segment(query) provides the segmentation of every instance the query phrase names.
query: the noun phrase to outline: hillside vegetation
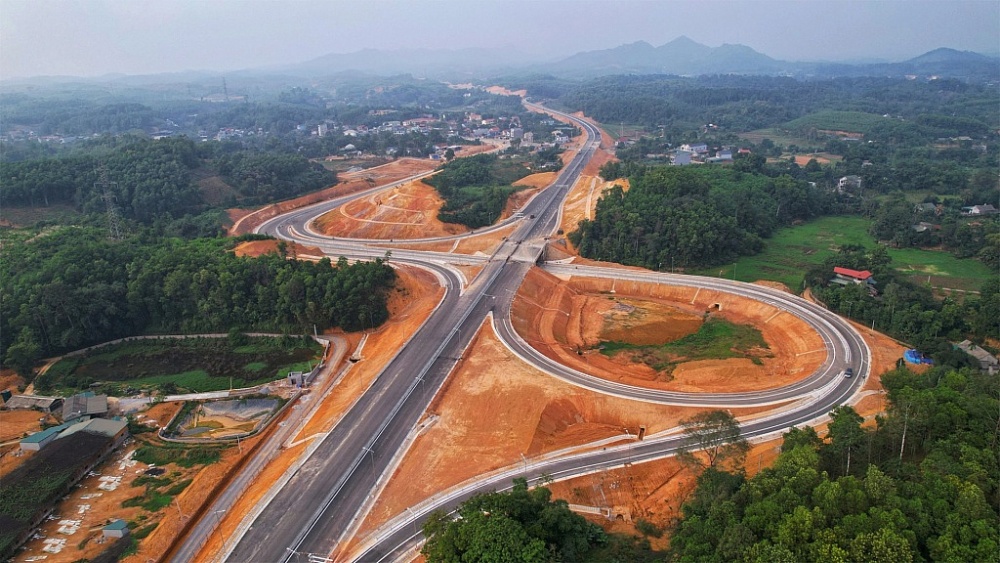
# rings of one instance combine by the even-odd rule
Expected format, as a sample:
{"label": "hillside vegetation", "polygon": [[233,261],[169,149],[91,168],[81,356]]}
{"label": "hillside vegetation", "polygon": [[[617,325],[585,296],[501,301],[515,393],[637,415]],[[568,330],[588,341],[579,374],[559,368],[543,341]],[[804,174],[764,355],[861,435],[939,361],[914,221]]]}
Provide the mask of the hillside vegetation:
{"label": "hillside vegetation", "polygon": [[328,258],[317,262],[289,261],[283,251],[255,258],[239,257],[228,251],[235,241],[220,239],[142,241],[138,236],[117,243],[107,240],[101,230],[81,228],[61,228],[5,250],[5,266],[0,272],[0,340],[4,363],[27,375],[36,359],[114,339],[148,333],[224,333],[234,329],[302,334],[337,326],[350,330],[375,327],[387,318],[386,293],[395,281],[395,271],[380,259],[350,265],[343,259],[334,265]]}
{"label": "hillside vegetation", "polygon": [[509,196],[518,190],[511,184],[531,173],[522,161],[511,159],[499,159],[495,155],[483,154],[465,158],[457,159],[442,166],[439,173],[423,181],[434,187],[446,202],[437,216],[443,222],[461,224],[474,229],[493,224],[500,216]]}
{"label": "hillside vegetation", "polygon": [[670,561],[731,562],[867,561],[890,562],[942,561],[996,561],[1000,548],[1000,456],[1000,433],[996,424],[1000,403],[1000,387],[996,378],[976,371],[935,368],[919,375],[901,369],[881,377],[890,402],[888,416],[877,418],[875,427],[862,427],[863,418],[848,406],[834,409],[827,436],[822,440],[810,426],[786,432],[781,454],[775,464],[748,480],[743,474],[707,469],[699,478],[694,496],[682,507],[683,518],[672,537]]}
{"label": "hillside vegetation", "polygon": [[605,192],[598,202],[594,219],[581,221],[577,230],[570,234],[570,239],[585,257],[651,268],[703,266],[727,262],[738,256],[756,254],[763,246],[762,238],[769,236],[781,224],[822,214],[827,204],[823,194],[803,183],[786,176],[774,178],[736,168],[630,167],[621,170],[610,164],[601,171],[608,178],[616,178],[618,173],[628,172],[631,187],[627,192],[617,186]]}

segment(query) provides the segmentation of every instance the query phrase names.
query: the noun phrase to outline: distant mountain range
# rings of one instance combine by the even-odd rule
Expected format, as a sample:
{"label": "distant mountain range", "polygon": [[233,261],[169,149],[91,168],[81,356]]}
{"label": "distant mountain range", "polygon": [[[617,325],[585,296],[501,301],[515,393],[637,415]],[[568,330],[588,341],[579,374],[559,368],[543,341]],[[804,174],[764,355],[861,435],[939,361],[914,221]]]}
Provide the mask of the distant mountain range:
{"label": "distant mountain range", "polygon": [[765,74],[782,72],[790,69],[789,63],[776,60],[743,45],[725,44],[719,47],[708,47],[683,36],[657,48],[644,41],[629,44],[610,49],[578,53],[564,60],[548,65],[543,65],[542,69],[553,74],[567,76],[590,76],[612,74],[672,74],[685,75],[738,73],[743,74]]}
{"label": "distant mountain range", "polygon": [[379,74],[407,74],[452,80],[478,78],[517,73],[538,73],[567,78],[587,78],[611,74],[665,74],[688,75],[723,74],[780,74],[794,76],[901,76],[908,75],[952,77],[981,80],[1000,79],[1000,58],[942,47],[906,61],[857,64],[818,62],[793,62],[774,59],[745,45],[731,44],[709,47],[683,36],[658,47],[641,40],[609,49],[581,52],[560,60],[544,62],[511,49],[410,50],[385,51],[369,49],[347,54],[332,54],[275,70],[295,75],[313,75],[354,70]]}
{"label": "distant mountain range", "polygon": [[46,77],[8,81],[3,83],[98,83],[111,81],[135,85],[205,79],[225,75],[252,80],[265,77],[287,80],[315,79],[352,72],[386,76],[408,74],[414,77],[459,82],[525,75],[550,75],[558,78],[583,79],[612,74],[666,74],[687,76],[727,74],[755,74],[826,78],[842,76],[868,76],[901,77],[911,75],[926,78],[934,76],[986,82],[1000,82],[1000,57],[946,48],[940,48],[902,62],[833,63],[829,62],[794,62],[777,60],[744,45],[732,44],[710,47],[682,36],[658,47],[641,40],[609,49],[581,52],[559,60],[546,60],[508,48],[487,49],[475,48],[448,50],[415,49],[389,51],[370,49],[344,54],[330,54],[300,63],[227,72],[190,71],[170,74],[135,76],[108,75],[96,78]]}
{"label": "distant mountain range", "polygon": [[462,77],[475,78],[507,73],[537,63],[536,59],[511,49],[492,49],[468,48],[452,50],[421,49],[388,51],[368,49],[346,54],[330,54],[297,64],[272,68],[287,74],[312,76],[350,71],[359,71],[387,75],[410,74],[420,77],[448,77],[454,80]]}

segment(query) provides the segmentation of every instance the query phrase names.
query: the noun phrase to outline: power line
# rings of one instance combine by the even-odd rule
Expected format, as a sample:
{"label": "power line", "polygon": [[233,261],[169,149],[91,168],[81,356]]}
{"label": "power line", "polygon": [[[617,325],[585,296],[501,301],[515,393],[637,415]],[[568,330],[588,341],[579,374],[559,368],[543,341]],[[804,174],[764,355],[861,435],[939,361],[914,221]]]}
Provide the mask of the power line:
{"label": "power line", "polygon": [[124,228],[120,214],[116,203],[114,194],[117,190],[117,182],[110,182],[107,168],[101,164],[99,181],[95,183],[95,189],[101,190],[101,197],[105,204],[106,210],[107,225],[109,232],[109,238],[114,241],[118,241],[122,240],[124,232]]}

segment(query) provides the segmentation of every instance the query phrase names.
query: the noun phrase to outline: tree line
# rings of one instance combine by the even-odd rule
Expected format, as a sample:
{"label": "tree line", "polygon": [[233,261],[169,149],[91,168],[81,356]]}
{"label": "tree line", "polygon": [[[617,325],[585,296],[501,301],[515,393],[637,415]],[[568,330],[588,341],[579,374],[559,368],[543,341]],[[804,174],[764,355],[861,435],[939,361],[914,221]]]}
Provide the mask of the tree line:
{"label": "tree line", "polygon": [[939,137],[984,136],[995,129],[997,95],[990,86],[947,79],[928,82],[873,77],[812,80],[765,76],[706,76],[687,78],[658,75],[603,76],[572,87],[563,85],[559,103],[603,122],[641,124],[655,130],[714,124],[731,131],[747,131],[780,125],[820,110],[834,110],[864,112],[876,116],[903,116],[904,120],[883,119],[865,131],[866,138],[906,145],[921,145]]}
{"label": "tree line", "polygon": [[583,220],[569,238],[585,257],[656,269],[670,267],[694,267],[728,262],[740,256],[758,253],[763,246],[762,240],[779,227],[797,219],[806,219],[824,214],[831,205],[828,197],[806,183],[784,176],[773,178],[739,168],[705,167],[699,168],[662,166],[652,167],[636,164],[612,164],[601,171],[604,178],[614,178],[623,172],[628,174],[630,187],[627,192],[618,185],[606,191],[599,200],[593,220]]}
{"label": "tree line", "polygon": [[[85,143],[68,155],[12,162],[0,162],[0,199],[10,206],[47,206],[55,204],[69,204],[84,213],[100,213],[106,210],[105,190],[111,195],[113,203],[124,218],[142,223],[150,223],[160,216],[181,217],[187,214],[195,215],[207,209],[208,205],[193,178],[196,169],[221,174],[234,188],[237,195],[230,203],[258,204],[321,189],[337,182],[335,174],[297,154],[280,152],[260,153],[246,150],[238,145],[217,143],[197,143],[184,137],[155,140],[134,136],[110,137]],[[106,189],[102,183],[102,172],[109,181]]]}
{"label": "tree line", "polygon": [[974,370],[937,367],[918,375],[901,369],[882,375],[882,383],[888,394],[888,413],[876,418],[875,426],[863,426],[863,418],[848,405],[833,409],[827,433],[822,439],[812,427],[794,428],[785,434],[781,454],[773,466],[748,479],[742,471],[728,472],[709,467],[699,476],[697,489],[681,509],[683,517],[672,534],[669,561],[733,562],[866,561],[893,563],[916,561],[995,561],[1000,550],[1000,431],[1000,385],[995,377]]}
{"label": "tree line", "polygon": [[511,184],[528,175],[530,171],[520,160],[510,159],[499,159],[496,155],[481,154],[465,158],[456,159],[441,166],[438,173],[425,179],[424,182],[434,187],[445,201],[437,217],[443,222],[461,224],[473,229],[493,224],[498,220],[510,195],[517,191]]}
{"label": "tree line", "polygon": [[198,333],[236,330],[304,333],[338,326],[350,331],[378,326],[388,317],[385,299],[396,278],[393,270],[381,259],[349,265],[346,260],[313,262],[289,260],[287,248],[279,242],[280,252],[253,258],[237,256],[230,251],[236,241],[221,239],[159,239],[148,241],[135,236],[118,243],[107,240],[103,231],[90,228],[61,228],[5,249],[5,265],[0,271],[0,356],[5,364],[27,376],[37,359],[118,338],[149,333]]}
{"label": "tree line", "polygon": [[[981,287],[979,296],[957,300],[951,297],[937,300],[929,288],[911,282],[891,267],[892,260],[884,246],[877,246],[870,250],[850,245],[842,248],[834,255],[806,273],[806,281],[815,296],[831,310],[912,344],[938,362],[958,367],[974,365],[972,358],[963,352],[955,349],[951,343],[971,336],[981,341],[1000,337],[1000,277],[992,277]],[[873,297],[865,284],[840,285],[832,282],[834,266],[870,271],[877,283],[878,295]]]}

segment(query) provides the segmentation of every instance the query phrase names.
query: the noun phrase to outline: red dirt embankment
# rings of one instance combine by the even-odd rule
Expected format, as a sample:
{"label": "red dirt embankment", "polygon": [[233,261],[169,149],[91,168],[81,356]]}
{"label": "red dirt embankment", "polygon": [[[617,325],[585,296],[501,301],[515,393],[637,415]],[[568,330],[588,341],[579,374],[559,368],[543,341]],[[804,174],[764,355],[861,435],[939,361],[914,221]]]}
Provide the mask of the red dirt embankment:
{"label": "red dirt embankment", "polygon": [[[807,376],[821,364],[826,355],[820,336],[803,321],[775,307],[727,293],[694,288],[590,278],[573,278],[565,282],[536,268],[529,273],[515,300],[512,312],[512,322],[520,334],[539,351],[560,362],[599,377],[634,385],[667,390],[695,392],[721,392],[752,391],[783,386]],[[611,341],[621,327],[623,319],[615,319],[615,308],[633,313],[637,310],[643,317],[628,329],[628,342],[665,341],[672,335],[663,335],[663,328],[669,326],[676,337],[695,329],[693,318],[699,319],[707,312],[735,323],[756,326],[768,344],[771,357],[763,358],[759,365],[746,358],[684,362],[676,366],[669,379],[645,364],[632,363],[621,357],[609,358],[592,348],[601,340]]]}
{"label": "red dirt embankment", "polygon": [[[264,496],[273,483],[283,475],[307,449],[311,441],[331,429],[343,414],[372,383],[385,365],[425,320],[443,296],[443,290],[431,273],[421,269],[408,267],[397,269],[398,278],[396,289],[389,297],[390,320],[370,334],[361,354],[361,360],[353,365],[341,381],[325,396],[313,415],[293,439],[293,445],[284,449],[262,472],[254,484],[221,519],[219,530],[235,530],[243,519]],[[197,561],[212,561],[223,547],[224,534],[213,534],[198,556]],[[360,340],[362,333],[345,334],[353,351]]]}
{"label": "red dirt embankment", "polygon": [[[642,424],[651,434],[672,427],[700,410],[639,402],[591,392],[548,376],[521,361],[500,342],[489,325],[484,325],[428,410],[425,429],[414,441],[362,525],[357,539],[362,539],[382,523],[434,494],[488,471],[523,463],[522,456],[529,465],[535,456],[600,439],[620,436],[626,440],[625,428],[634,437]],[[763,409],[733,409],[735,416],[750,415]]]}
{"label": "red dirt embankment", "polygon": [[369,189],[377,185],[390,183],[413,175],[433,170],[440,162],[427,159],[401,158],[387,164],[355,173],[343,174],[340,183],[322,190],[293,199],[269,205],[255,210],[249,209],[231,209],[226,211],[233,222],[229,234],[235,236],[248,233],[265,221],[285,212],[335,197],[346,195]]}
{"label": "red dirt embankment", "polygon": [[[368,197],[354,200],[318,218],[314,226],[323,234],[336,237],[364,238],[387,241],[403,241],[410,239],[446,236],[470,232],[468,228],[462,225],[441,222],[437,216],[445,202],[435,189],[421,181],[414,181]],[[499,219],[508,218],[529,199],[551,183],[556,173],[548,172],[530,175],[515,182],[515,186],[525,188],[513,194],[508,200]]]}

